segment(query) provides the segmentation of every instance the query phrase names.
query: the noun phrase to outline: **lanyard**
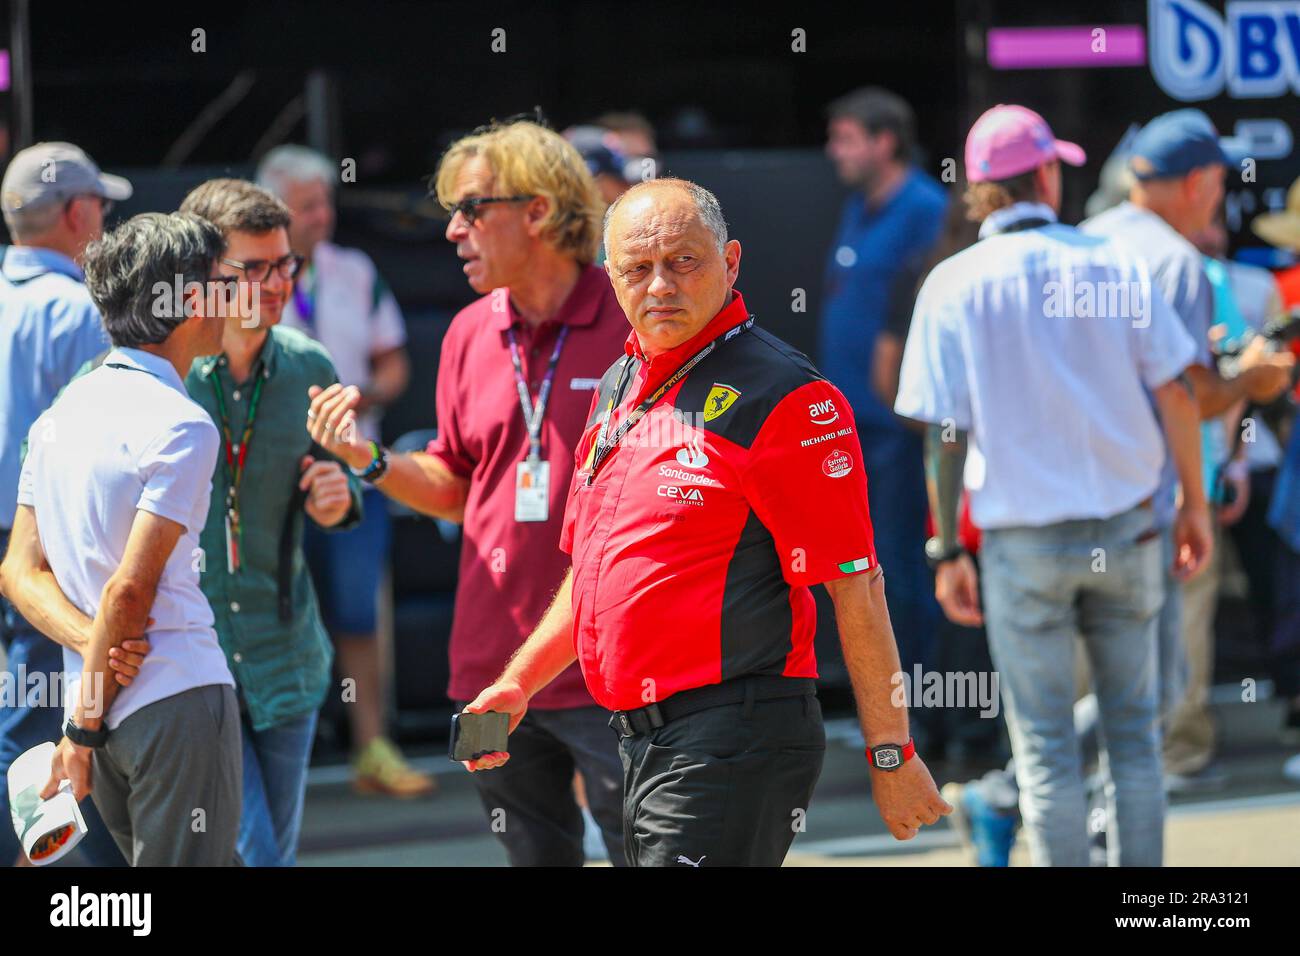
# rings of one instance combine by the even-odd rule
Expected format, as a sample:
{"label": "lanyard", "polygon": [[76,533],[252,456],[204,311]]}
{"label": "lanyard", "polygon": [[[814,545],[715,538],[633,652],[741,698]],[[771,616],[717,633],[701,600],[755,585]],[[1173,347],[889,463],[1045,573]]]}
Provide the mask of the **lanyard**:
{"label": "lanyard", "polygon": [[146,369],[120,363],[111,363],[105,362],[105,366],[113,369],[142,372],[157,378],[156,374]]}
{"label": "lanyard", "polygon": [[601,465],[627,434],[665,394],[718,346],[737,337],[752,328],[755,319],[752,315],[743,323],[730,330],[720,338],[715,338],[689,359],[668,379],[629,414],[612,436],[605,440],[614,408],[620,404],[628,381],[627,374],[633,363],[625,361],[618,384],[608,403],[595,444],[591,467],[586,480],[587,486],[593,483]]}
{"label": "lanyard", "polygon": [[264,372],[258,373],[250,403],[249,413],[241,439],[237,445],[233,444],[230,424],[221,390],[219,370],[215,368],[210,378],[219,412],[223,438],[225,471],[228,484],[227,499],[227,513],[239,544],[238,553],[242,553],[242,525],[240,521],[238,498],[246,463],[248,447],[253,433],[262,387],[266,377]]}
{"label": "lanyard", "polygon": [[[315,273],[314,265],[309,264],[301,280],[294,282],[292,296],[296,311],[303,324],[310,330],[314,331],[315,311]],[[310,275],[312,288],[310,292],[305,289],[307,284],[304,280]]]}
{"label": "lanyard", "polygon": [[1032,217],[1032,216],[1013,221],[1005,227],[991,234],[996,235],[1008,234],[1038,228],[1052,224],[1053,221],[1042,217]]}
{"label": "lanyard", "polygon": [[540,460],[541,444],[541,427],[560,354],[570,327],[565,325],[560,331],[549,362],[545,376],[541,384],[536,404],[532,401],[527,382],[524,376],[518,345],[513,327],[507,330],[510,347],[510,353],[525,424],[529,435],[529,460],[533,462]]}

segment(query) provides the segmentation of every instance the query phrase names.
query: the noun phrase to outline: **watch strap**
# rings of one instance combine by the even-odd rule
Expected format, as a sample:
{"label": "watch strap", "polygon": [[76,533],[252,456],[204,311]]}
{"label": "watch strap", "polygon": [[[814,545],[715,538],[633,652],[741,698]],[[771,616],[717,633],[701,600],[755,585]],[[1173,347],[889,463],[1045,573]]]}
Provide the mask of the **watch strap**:
{"label": "watch strap", "polygon": [[959,542],[955,543],[947,548],[943,548],[938,538],[934,537],[927,541],[924,549],[926,561],[932,571],[947,562],[955,559],[963,554],[967,553],[965,547]]}
{"label": "watch strap", "polygon": [[64,735],[76,745],[94,748],[102,746],[107,740],[109,732],[106,727],[102,727],[98,730],[90,730],[79,727],[70,716],[65,723],[64,730]]}

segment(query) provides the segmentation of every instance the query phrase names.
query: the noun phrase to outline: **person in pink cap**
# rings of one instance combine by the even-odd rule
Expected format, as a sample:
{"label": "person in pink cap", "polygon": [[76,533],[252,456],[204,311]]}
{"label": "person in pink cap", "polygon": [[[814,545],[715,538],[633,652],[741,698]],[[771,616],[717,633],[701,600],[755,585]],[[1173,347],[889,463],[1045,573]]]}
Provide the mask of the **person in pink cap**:
{"label": "person in pink cap", "polygon": [[[951,621],[985,627],[1003,696],[1030,855],[1036,865],[1089,865],[1083,759],[1074,726],[1076,639],[1083,641],[1095,683],[1111,780],[1107,800],[1115,825],[1107,848],[1111,865],[1161,865],[1164,806],[1157,725],[1156,621],[1165,588],[1159,534],[1152,507],[1167,444],[1185,491],[1175,527],[1179,573],[1189,576],[1205,564],[1212,544],[1201,476],[1197,409],[1183,372],[1195,359],[1196,345],[1140,263],[1116,245],[1057,222],[1062,193],[1060,162],[1081,166],[1086,158],[1080,146],[1057,139],[1043,117],[1021,106],[998,106],[979,117],[965,147],[968,217],[981,222],[979,242],[936,266],[920,289],[903,359],[896,413],[927,424],[926,465],[937,535],[926,546],[936,573],[936,597]],[[980,569],[958,543],[958,507],[963,486],[969,491],[972,520],[983,532]],[[980,862],[1006,865],[1007,844]]]}
{"label": "person in pink cap", "polygon": [[997,182],[1039,170],[1057,174],[1054,203],[1060,206],[1059,169],[1054,164],[1058,158],[1073,166],[1083,166],[1086,160],[1084,150],[1074,143],[1056,139],[1046,121],[1038,114],[1022,106],[1000,105],[984,113],[970,130],[965,149],[967,182]]}

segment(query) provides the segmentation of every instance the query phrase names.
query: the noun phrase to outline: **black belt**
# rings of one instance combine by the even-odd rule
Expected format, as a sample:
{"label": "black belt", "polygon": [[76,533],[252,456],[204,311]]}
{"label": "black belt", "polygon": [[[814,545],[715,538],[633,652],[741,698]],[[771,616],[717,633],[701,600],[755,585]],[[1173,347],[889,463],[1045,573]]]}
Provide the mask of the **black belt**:
{"label": "black belt", "polygon": [[747,701],[767,700],[816,694],[816,683],[814,679],[756,675],[678,692],[667,699],[638,709],[614,712],[608,724],[623,737],[649,733],[673,720],[707,709]]}

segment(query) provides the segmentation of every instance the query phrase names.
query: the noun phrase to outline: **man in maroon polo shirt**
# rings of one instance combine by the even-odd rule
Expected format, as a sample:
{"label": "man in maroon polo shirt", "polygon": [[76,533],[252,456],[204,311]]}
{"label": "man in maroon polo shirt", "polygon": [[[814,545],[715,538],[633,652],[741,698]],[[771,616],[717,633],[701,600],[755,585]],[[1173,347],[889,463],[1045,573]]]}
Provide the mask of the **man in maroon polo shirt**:
{"label": "man in maroon polo shirt", "polygon": [[[390,497],[426,514],[464,522],[464,536],[451,644],[449,697],[462,705],[497,676],[549,605],[569,566],[558,546],[576,449],[599,378],[622,349],[627,324],[605,273],[593,266],[603,206],[579,153],[558,135],[530,121],[487,127],[453,144],[440,162],[435,185],[440,202],[453,213],[445,235],[455,244],[471,287],[485,295],[456,315],[442,343],[436,399],[438,436],[424,454],[392,455],[359,439],[352,428],[358,394],[338,387],[315,394],[308,425],[314,436]],[[581,865],[584,823],[573,789],[575,767],[582,774],[588,803],[613,862],[623,863],[621,764],[606,712],[594,704],[578,668],[571,667],[534,698],[528,719],[514,730],[510,773],[475,775],[484,809],[515,865]]]}
{"label": "man in maroon polo shirt", "polygon": [[[633,187],[611,206],[605,218],[606,271],[632,328],[623,353],[603,377],[577,455],[561,547],[572,554],[572,568],[548,613],[499,678],[467,707],[509,713],[518,727],[542,689],[577,658],[596,701],[612,710],[624,768],[624,830],[628,862],[634,865],[777,865],[783,860],[807,808],[822,764],[825,740],[815,689],[813,584],[826,584],[832,598],[868,750],[873,796],[890,832],[903,841],[950,811],[910,741],[906,705],[898,694],[899,661],[874,550],[862,458],[850,406],[800,353],[755,325],[735,284],[741,257],[713,194],[691,182],[663,178]],[[468,764],[473,770],[508,769],[516,745],[509,754],[490,754]]]}

